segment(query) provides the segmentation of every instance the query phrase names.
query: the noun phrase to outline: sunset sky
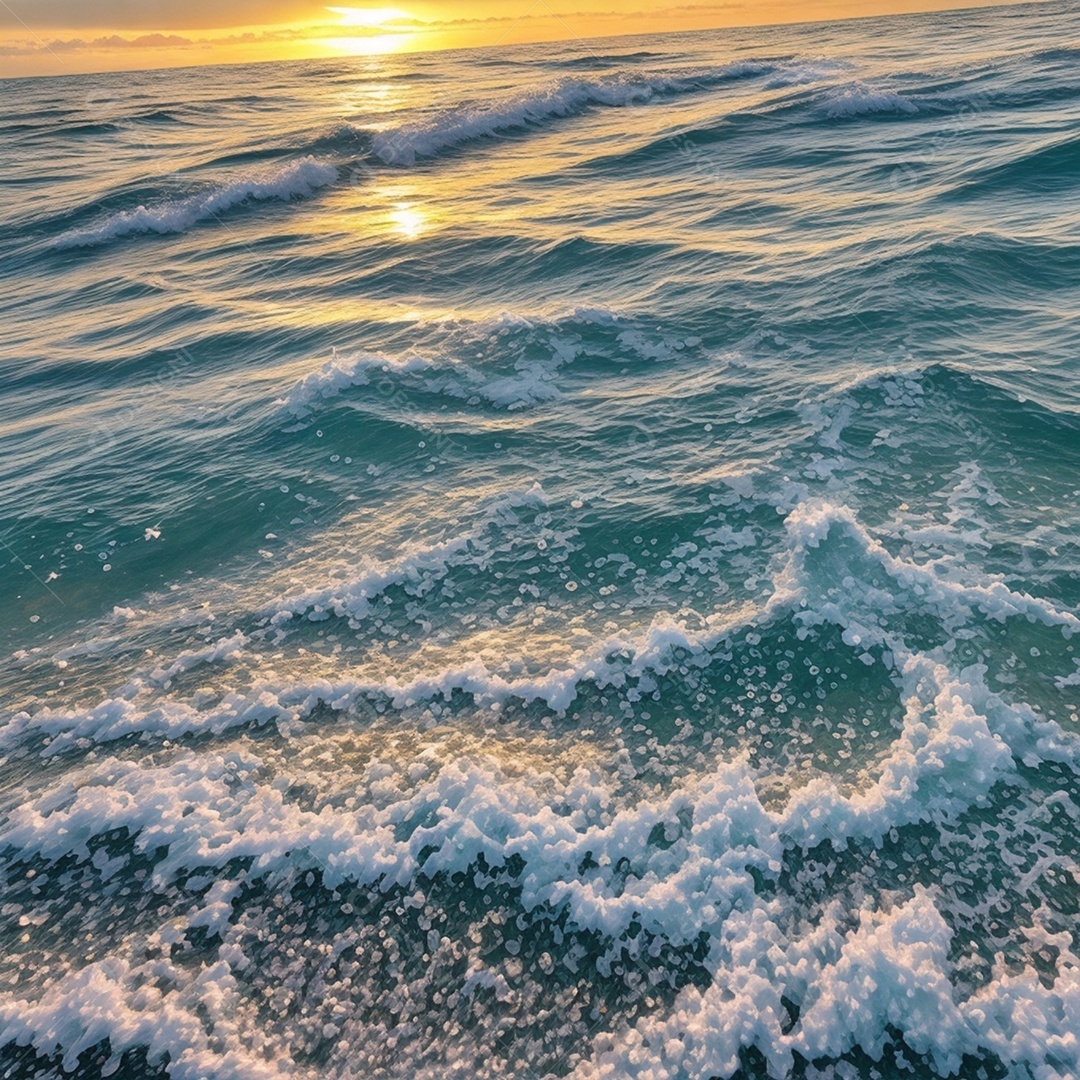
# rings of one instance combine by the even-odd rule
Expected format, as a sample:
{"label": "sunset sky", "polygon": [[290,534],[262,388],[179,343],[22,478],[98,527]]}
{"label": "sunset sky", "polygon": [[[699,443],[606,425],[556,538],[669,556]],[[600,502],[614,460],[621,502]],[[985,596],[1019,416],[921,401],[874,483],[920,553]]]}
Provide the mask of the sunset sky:
{"label": "sunset sky", "polygon": [[929,0],[809,0],[796,4],[779,0],[711,0],[681,3],[659,0],[594,0],[597,10],[584,10],[569,0],[401,0],[402,6],[326,6],[306,0],[189,0],[181,4],[156,0],[0,0],[0,77],[55,74],[341,55],[360,55],[681,30],[813,20],[979,5]]}

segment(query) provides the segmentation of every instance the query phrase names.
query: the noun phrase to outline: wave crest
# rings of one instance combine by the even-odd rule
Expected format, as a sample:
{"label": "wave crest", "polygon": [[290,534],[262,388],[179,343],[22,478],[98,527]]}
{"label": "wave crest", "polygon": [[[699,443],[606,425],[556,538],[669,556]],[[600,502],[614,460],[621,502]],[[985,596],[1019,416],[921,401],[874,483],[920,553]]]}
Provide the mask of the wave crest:
{"label": "wave crest", "polygon": [[287,200],[300,197],[308,197],[318,189],[334,182],[338,177],[337,167],[310,156],[306,156],[273,172],[239,179],[198,194],[148,207],[143,205],[110,215],[96,225],[65,231],[53,243],[59,249],[96,246],[129,235],[141,233],[172,234],[185,232],[198,222],[213,218],[248,201]]}
{"label": "wave crest", "polygon": [[726,82],[772,73],[778,65],[763,61],[738,61],[716,69],[679,74],[636,77],[618,75],[592,80],[564,80],[496,103],[449,109],[429,119],[386,129],[376,134],[373,143],[373,154],[387,164],[406,165],[462,144],[537,125],[549,120],[581,113],[592,107],[623,107],[645,103],[656,97],[692,93]]}
{"label": "wave crest", "polygon": [[825,107],[826,115],[831,119],[846,119],[869,115],[884,114],[914,115],[919,112],[918,106],[909,99],[897,93],[874,88],[863,83],[856,83],[839,89],[830,94]]}

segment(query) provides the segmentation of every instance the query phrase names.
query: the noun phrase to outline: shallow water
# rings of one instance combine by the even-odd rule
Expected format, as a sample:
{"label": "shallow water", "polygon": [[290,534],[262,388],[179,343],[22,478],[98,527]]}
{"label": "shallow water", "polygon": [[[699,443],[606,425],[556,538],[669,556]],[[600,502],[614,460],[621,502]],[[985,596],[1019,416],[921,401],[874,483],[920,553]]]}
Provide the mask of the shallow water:
{"label": "shallow water", "polygon": [[1076,4],[1049,4],[880,20],[464,52],[3,82],[0,262],[4,300],[0,725],[0,1038],[5,1075],[338,1076],[929,1077],[1080,1076],[1079,612],[1080,74]]}

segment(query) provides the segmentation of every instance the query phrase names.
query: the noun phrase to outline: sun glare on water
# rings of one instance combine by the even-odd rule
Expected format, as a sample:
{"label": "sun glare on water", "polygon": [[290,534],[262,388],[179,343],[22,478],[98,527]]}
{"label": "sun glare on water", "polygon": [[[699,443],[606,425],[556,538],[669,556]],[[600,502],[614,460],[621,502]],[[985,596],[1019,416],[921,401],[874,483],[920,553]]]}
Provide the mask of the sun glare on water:
{"label": "sun glare on water", "polygon": [[411,240],[417,238],[424,230],[426,220],[424,213],[407,203],[398,203],[389,216],[393,230],[405,238]]}

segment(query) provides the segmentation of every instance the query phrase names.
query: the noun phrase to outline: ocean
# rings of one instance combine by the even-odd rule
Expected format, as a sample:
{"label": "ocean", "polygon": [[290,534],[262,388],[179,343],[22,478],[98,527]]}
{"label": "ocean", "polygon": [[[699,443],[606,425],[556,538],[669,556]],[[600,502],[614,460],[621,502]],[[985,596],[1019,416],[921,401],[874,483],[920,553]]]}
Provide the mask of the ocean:
{"label": "ocean", "polygon": [[343,1078],[477,1077],[1076,1080],[1080,1070],[1080,555],[1080,7],[1054,2],[965,12],[459,51],[2,82],[0,236],[0,546],[0,1069],[4,1077]]}

